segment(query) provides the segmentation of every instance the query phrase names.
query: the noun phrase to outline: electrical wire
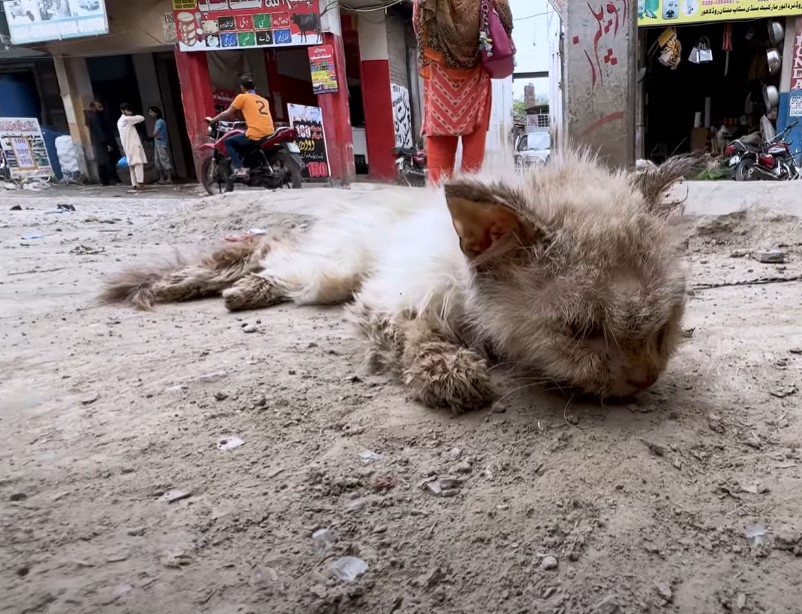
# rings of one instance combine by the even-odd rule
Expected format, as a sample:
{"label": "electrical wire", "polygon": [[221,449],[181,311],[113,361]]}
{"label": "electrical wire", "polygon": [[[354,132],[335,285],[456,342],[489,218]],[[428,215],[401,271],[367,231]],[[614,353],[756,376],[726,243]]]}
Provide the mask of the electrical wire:
{"label": "electrical wire", "polygon": [[544,12],[538,13],[531,15],[525,17],[513,18],[513,21],[521,21],[530,19],[551,14],[551,11],[548,11]]}
{"label": "electrical wire", "polygon": [[342,8],[350,12],[359,13],[364,13],[373,12],[381,10],[385,10],[391,7],[407,2],[407,0],[390,0],[390,1],[372,5],[356,7],[350,6],[346,3],[342,2],[339,3]]}

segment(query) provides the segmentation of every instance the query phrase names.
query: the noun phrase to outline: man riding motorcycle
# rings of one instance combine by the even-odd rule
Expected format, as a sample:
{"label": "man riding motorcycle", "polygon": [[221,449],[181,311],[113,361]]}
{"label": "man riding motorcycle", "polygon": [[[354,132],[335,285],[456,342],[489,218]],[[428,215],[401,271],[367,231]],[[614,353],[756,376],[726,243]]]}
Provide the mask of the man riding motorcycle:
{"label": "man riding motorcycle", "polygon": [[240,81],[240,93],[234,100],[228,109],[212,118],[205,118],[208,123],[212,124],[221,121],[235,119],[239,111],[242,115],[247,126],[245,134],[234,135],[226,140],[226,146],[233,166],[235,170],[234,177],[247,177],[249,171],[243,167],[242,154],[249,147],[255,145],[258,141],[274,132],[274,125],[267,100],[255,93],[253,80],[246,77]]}

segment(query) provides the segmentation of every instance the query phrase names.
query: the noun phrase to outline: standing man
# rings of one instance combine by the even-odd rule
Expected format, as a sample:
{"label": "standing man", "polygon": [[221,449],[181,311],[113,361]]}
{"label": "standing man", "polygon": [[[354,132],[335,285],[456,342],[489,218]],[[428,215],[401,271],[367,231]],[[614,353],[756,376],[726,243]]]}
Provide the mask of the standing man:
{"label": "standing man", "polygon": [[256,94],[252,79],[245,77],[240,82],[240,93],[234,100],[229,108],[213,118],[206,118],[207,122],[211,124],[224,120],[233,120],[236,116],[237,112],[241,112],[247,126],[247,130],[245,134],[236,135],[226,140],[228,151],[234,168],[236,177],[246,177],[249,171],[243,167],[241,151],[274,132],[274,126],[267,99]]}
{"label": "standing man", "polygon": [[116,164],[120,157],[113,124],[106,115],[103,104],[96,100],[90,103],[90,109],[86,116],[98,170],[99,179],[102,185],[115,184],[119,183],[116,170]]}
{"label": "standing man", "polygon": [[131,178],[132,188],[127,193],[137,194],[142,188],[144,183],[144,167],[147,162],[146,154],[136,126],[146,120],[143,116],[134,114],[132,105],[124,102],[121,106],[121,116],[117,123],[122,146],[126,156]]}

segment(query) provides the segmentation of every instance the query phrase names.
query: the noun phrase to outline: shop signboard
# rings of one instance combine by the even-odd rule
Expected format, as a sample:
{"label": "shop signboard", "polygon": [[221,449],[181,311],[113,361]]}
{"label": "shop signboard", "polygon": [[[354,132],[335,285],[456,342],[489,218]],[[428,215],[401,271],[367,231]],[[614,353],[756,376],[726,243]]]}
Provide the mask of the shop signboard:
{"label": "shop signboard", "polygon": [[287,104],[290,124],[297,132],[296,141],[299,147],[301,157],[305,164],[303,172],[303,177],[313,179],[328,178],[330,174],[322,112],[321,108],[294,104]]}
{"label": "shop signboard", "polygon": [[313,90],[316,95],[322,94],[335,93],[338,91],[338,86],[333,47],[330,45],[321,45],[308,48]]}
{"label": "shop signboard", "polygon": [[106,9],[104,0],[3,0],[3,7],[8,23],[11,43],[18,45],[108,34],[109,30]]}
{"label": "shop signboard", "polygon": [[736,20],[740,19],[777,18],[802,14],[802,0],[638,0],[638,26],[678,26],[706,22]]}
{"label": "shop signboard", "polygon": [[173,0],[173,5],[179,50],[184,52],[225,50],[306,45],[316,45],[322,43],[322,34],[318,0]]}
{"label": "shop signboard", "polygon": [[39,123],[36,118],[0,118],[0,146],[5,156],[12,178],[21,179],[40,177],[49,178],[53,172]]}

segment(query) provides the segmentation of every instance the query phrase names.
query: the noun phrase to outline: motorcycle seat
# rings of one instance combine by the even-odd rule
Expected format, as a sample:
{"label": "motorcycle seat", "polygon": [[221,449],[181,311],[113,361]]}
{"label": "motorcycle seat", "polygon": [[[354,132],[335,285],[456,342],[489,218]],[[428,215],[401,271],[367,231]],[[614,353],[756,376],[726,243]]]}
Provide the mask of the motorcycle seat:
{"label": "motorcycle seat", "polygon": [[396,152],[398,156],[399,155],[416,156],[418,152],[416,149],[401,147],[403,148],[396,148]]}
{"label": "motorcycle seat", "polygon": [[296,133],[294,129],[290,127],[280,127],[271,134],[261,138],[256,143],[256,147],[261,149],[267,147],[280,143],[296,139]]}

